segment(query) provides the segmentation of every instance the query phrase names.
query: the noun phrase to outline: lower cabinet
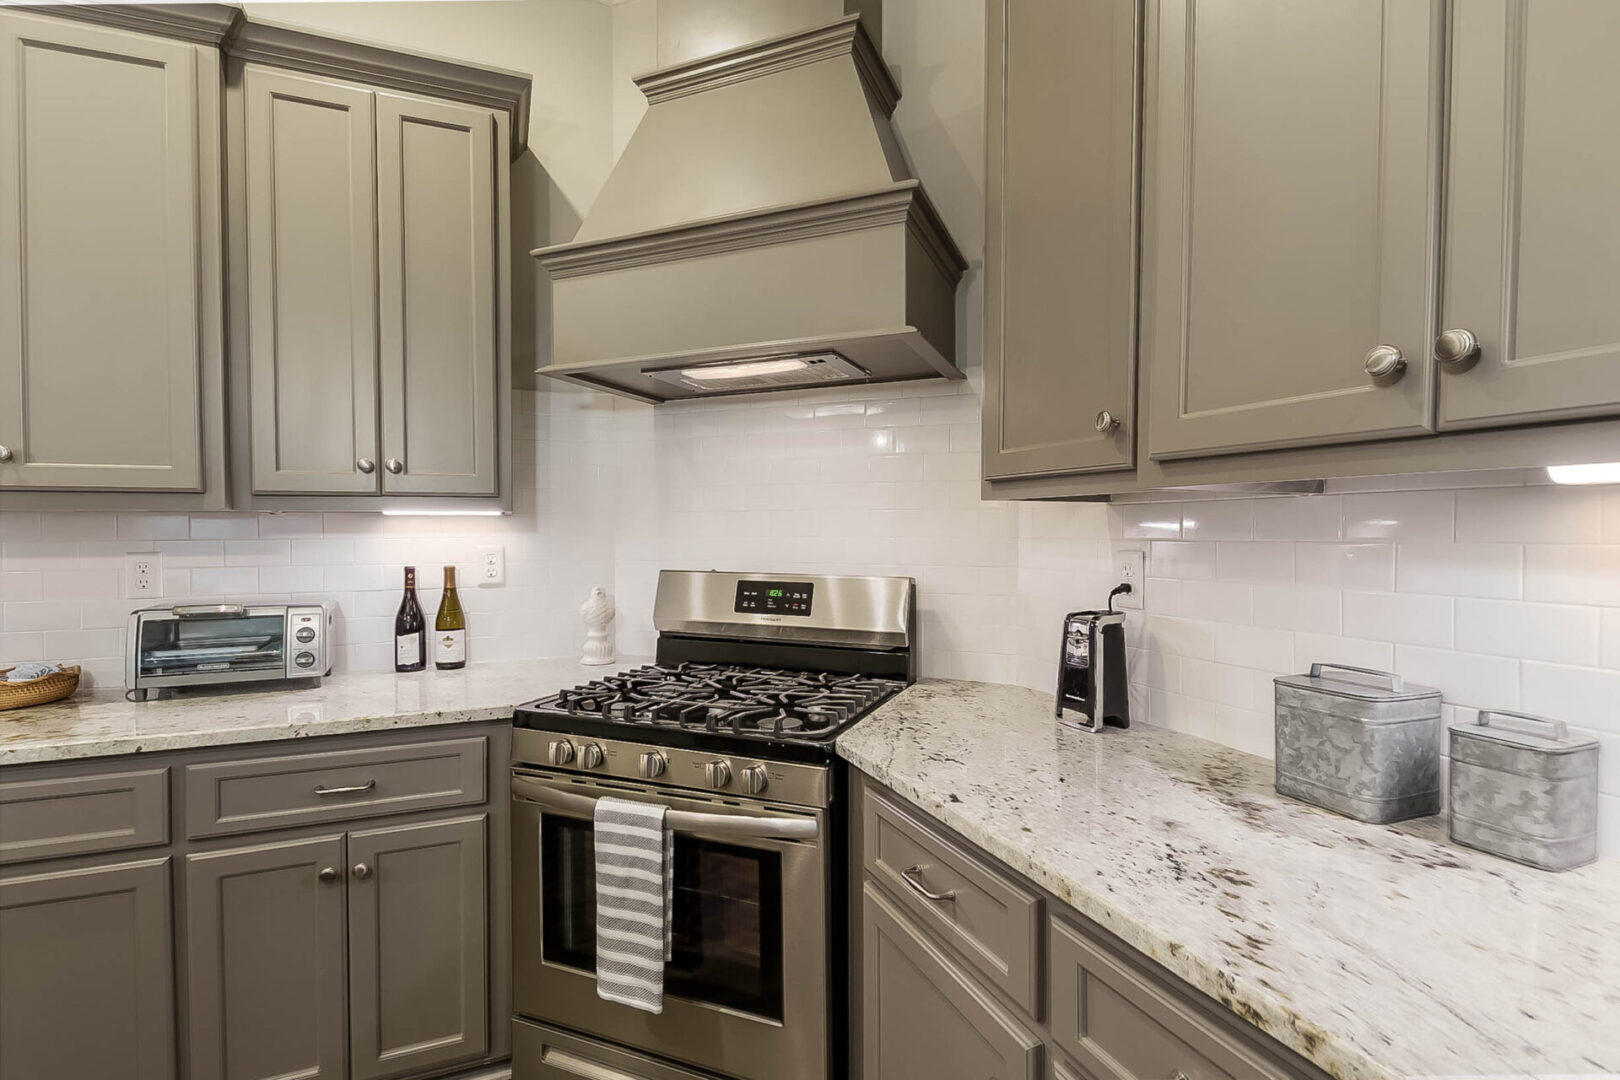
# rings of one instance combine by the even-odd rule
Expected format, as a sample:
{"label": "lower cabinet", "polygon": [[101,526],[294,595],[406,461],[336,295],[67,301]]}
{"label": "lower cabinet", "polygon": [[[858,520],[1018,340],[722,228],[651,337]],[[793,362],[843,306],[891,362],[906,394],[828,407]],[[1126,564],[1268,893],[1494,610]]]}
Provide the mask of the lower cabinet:
{"label": "lower cabinet", "polygon": [[484,1057],[489,1049],[486,816],[479,815],[189,855],[186,864],[191,1080],[258,1080],[294,1076],[311,1080],[381,1080]]}
{"label": "lower cabinet", "polygon": [[98,1080],[171,1080],[176,1076],[174,991],[169,858],[160,858],[10,878],[0,882],[0,1080],[63,1080],[94,1077]]}
{"label": "lower cabinet", "polygon": [[864,1075],[874,1080],[1040,1080],[1043,1042],[1004,1007],[872,883],[865,884],[863,893]]}

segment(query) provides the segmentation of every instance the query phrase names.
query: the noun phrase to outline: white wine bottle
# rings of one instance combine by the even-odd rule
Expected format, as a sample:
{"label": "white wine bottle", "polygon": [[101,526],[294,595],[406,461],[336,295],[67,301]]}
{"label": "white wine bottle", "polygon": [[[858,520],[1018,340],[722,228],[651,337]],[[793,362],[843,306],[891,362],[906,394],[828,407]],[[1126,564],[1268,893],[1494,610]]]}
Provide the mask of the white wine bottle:
{"label": "white wine bottle", "polygon": [[425,620],[416,595],[416,570],[408,565],[404,569],[405,589],[401,604],[396,614],[394,632],[397,672],[411,672],[424,670],[426,664],[425,645]]}
{"label": "white wine bottle", "polygon": [[456,570],[454,566],[444,566],[444,590],[435,620],[434,651],[434,661],[437,669],[458,669],[464,667],[466,662],[466,624],[464,612],[460,604],[456,586]]}

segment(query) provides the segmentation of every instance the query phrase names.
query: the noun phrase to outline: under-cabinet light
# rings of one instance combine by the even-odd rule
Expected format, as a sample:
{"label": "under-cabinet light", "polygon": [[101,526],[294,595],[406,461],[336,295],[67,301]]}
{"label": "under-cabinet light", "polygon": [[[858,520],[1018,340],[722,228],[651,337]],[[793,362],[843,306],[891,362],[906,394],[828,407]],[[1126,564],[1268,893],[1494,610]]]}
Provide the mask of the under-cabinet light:
{"label": "under-cabinet light", "polygon": [[384,516],[464,516],[468,517],[479,516],[485,516],[489,517],[502,516],[506,512],[501,510],[477,509],[460,510],[448,509],[422,509],[385,508],[380,511]]}
{"label": "under-cabinet light", "polygon": [[1573,465],[1548,466],[1546,470],[1549,478],[1553,483],[1570,485],[1620,484],[1620,462],[1609,462]]}

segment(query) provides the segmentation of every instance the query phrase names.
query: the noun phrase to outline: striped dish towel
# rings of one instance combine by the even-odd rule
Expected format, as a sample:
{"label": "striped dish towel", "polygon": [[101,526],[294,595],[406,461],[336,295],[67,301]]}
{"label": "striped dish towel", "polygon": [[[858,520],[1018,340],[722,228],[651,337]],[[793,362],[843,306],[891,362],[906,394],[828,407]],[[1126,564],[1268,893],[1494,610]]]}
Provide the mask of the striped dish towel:
{"label": "striped dish towel", "polygon": [[597,800],[594,816],[597,921],[596,925],[597,991],[600,998],[657,1014],[663,1011],[664,964],[671,958],[671,917],[673,885],[673,842],[665,821],[666,806],[604,797]]}

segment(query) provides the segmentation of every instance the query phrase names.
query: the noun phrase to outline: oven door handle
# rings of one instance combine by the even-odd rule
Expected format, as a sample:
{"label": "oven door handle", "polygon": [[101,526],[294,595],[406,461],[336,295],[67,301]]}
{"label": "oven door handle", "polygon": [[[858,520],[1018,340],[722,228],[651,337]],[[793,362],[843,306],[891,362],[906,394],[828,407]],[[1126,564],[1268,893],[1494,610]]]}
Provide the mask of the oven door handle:
{"label": "oven door handle", "polygon": [[[666,823],[670,830],[744,839],[780,839],[813,840],[819,836],[819,823],[811,818],[714,814],[669,810],[666,815]],[[589,818],[593,818],[597,798],[558,790],[550,785],[521,776],[513,776],[510,786],[514,797],[551,809]]]}

